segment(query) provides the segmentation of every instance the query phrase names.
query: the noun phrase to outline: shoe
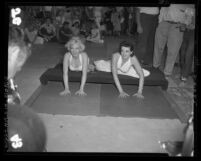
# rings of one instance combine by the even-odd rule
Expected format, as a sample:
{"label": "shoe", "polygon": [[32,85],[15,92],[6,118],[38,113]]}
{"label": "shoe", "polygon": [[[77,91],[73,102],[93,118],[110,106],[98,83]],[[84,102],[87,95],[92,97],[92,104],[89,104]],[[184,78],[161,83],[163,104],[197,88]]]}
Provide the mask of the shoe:
{"label": "shoe", "polygon": [[159,67],[156,67],[152,65],[153,68],[157,70],[159,70]]}
{"label": "shoe", "polygon": [[152,67],[154,65],[152,63],[148,63],[142,59],[143,60],[140,60],[141,65],[145,67]]}
{"label": "shoe", "polygon": [[142,66],[145,67],[151,67],[154,66],[150,63],[142,63]]}
{"label": "shoe", "polygon": [[181,81],[182,81],[186,82],[187,80],[187,78],[182,76],[181,77]]}

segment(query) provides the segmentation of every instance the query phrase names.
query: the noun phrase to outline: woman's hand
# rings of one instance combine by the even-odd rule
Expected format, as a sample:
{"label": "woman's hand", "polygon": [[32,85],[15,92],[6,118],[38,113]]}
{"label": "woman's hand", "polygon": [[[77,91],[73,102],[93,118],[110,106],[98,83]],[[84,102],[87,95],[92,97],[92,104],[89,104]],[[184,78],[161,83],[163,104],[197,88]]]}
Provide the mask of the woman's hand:
{"label": "woman's hand", "polygon": [[124,92],[120,92],[119,97],[121,98],[125,98],[130,96],[125,92],[123,91]]}
{"label": "woman's hand", "polygon": [[81,90],[79,90],[74,94],[76,95],[83,96],[87,95],[84,91],[80,89]]}
{"label": "woman's hand", "polygon": [[136,98],[144,99],[144,95],[143,97],[142,93],[138,93],[140,92],[137,93],[132,96],[138,97]]}
{"label": "woman's hand", "polygon": [[59,95],[64,96],[72,94],[71,93],[69,89],[67,90],[65,90],[59,93],[61,94]]}

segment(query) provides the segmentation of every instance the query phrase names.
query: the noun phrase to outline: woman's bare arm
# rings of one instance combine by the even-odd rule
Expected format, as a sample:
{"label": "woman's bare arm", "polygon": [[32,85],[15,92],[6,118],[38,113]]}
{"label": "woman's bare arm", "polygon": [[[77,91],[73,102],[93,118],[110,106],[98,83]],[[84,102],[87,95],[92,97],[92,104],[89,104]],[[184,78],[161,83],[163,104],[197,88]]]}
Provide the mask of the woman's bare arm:
{"label": "woman's bare arm", "polygon": [[114,53],[116,54],[113,54],[112,60],[111,64],[112,62],[112,72],[113,78],[117,87],[117,88],[120,94],[121,93],[123,92],[123,90],[119,80],[117,72],[117,65],[118,57],[119,59],[118,53]]}
{"label": "woman's bare arm", "polygon": [[131,58],[132,64],[134,67],[139,76],[139,84],[138,93],[142,94],[143,87],[144,83],[144,74],[140,64],[136,57],[137,56],[134,56]]}
{"label": "woman's bare arm", "polygon": [[87,77],[88,65],[88,57],[86,53],[82,53],[82,59],[83,65],[82,63],[83,67],[82,72],[82,76],[81,81],[80,90],[84,91],[84,87],[86,82]]}
{"label": "woman's bare arm", "polygon": [[63,66],[63,78],[65,89],[65,90],[69,90],[68,76],[68,72],[69,60],[69,53],[67,53],[64,55]]}

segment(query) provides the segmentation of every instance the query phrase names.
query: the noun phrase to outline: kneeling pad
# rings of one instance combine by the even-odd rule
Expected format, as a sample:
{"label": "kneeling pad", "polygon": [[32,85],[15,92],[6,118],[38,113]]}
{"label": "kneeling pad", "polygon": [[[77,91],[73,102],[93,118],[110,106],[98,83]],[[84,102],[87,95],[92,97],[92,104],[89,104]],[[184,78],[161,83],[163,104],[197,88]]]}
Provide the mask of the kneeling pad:
{"label": "kneeling pad", "polygon": [[[148,67],[144,69],[148,69],[146,70],[150,71],[150,75],[144,78],[144,86],[162,86],[160,87],[164,90],[167,90],[168,86],[168,82],[165,78],[164,74],[158,69],[156,69],[152,67]],[[64,64],[60,63],[53,68],[48,69],[42,74],[40,78],[41,84],[45,85],[46,83],[47,85],[48,81],[59,81],[63,82],[63,65]],[[94,72],[90,72],[87,74],[87,78],[86,82],[89,83],[108,84],[110,84],[115,83],[113,79],[112,73],[104,72],[100,71],[96,71]],[[120,83],[123,85],[137,85],[139,84],[139,80],[140,79],[125,75],[118,75]],[[81,80],[82,72],[80,71],[70,71],[70,69],[68,73],[69,77],[69,82],[80,82]]]}

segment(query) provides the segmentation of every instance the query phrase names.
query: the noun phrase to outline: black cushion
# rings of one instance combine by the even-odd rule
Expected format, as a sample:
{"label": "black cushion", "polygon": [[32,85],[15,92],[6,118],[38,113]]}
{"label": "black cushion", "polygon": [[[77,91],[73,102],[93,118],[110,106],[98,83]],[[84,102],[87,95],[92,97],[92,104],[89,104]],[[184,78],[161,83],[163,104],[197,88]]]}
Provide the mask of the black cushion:
{"label": "black cushion", "polygon": [[[149,71],[150,71],[150,75],[147,77],[145,77],[144,85],[147,86],[162,86],[160,87],[164,90],[167,90],[168,86],[168,82],[165,78],[164,74],[158,69],[151,67],[147,68],[143,68]],[[53,68],[48,69],[42,74],[40,78],[41,84],[45,85],[46,83],[47,85],[48,81],[59,81],[63,82],[63,67],[62,63],[59,63]],[[88,73],[87,78],[87,83],[88,83],[109,84],[114,83],[113,76],[112,78],[112,73],[105,72],[99,71],[94,71],[96,72],[92,72]],[[140,79],[129,76],[122,75],[118,75],[120,81],[122,85],[137,85],[139,84],[139,80]],[[70,69],[68,73],[69,77],[69,82],[80,82],[81,80],[82,72],[70,71]]]}

